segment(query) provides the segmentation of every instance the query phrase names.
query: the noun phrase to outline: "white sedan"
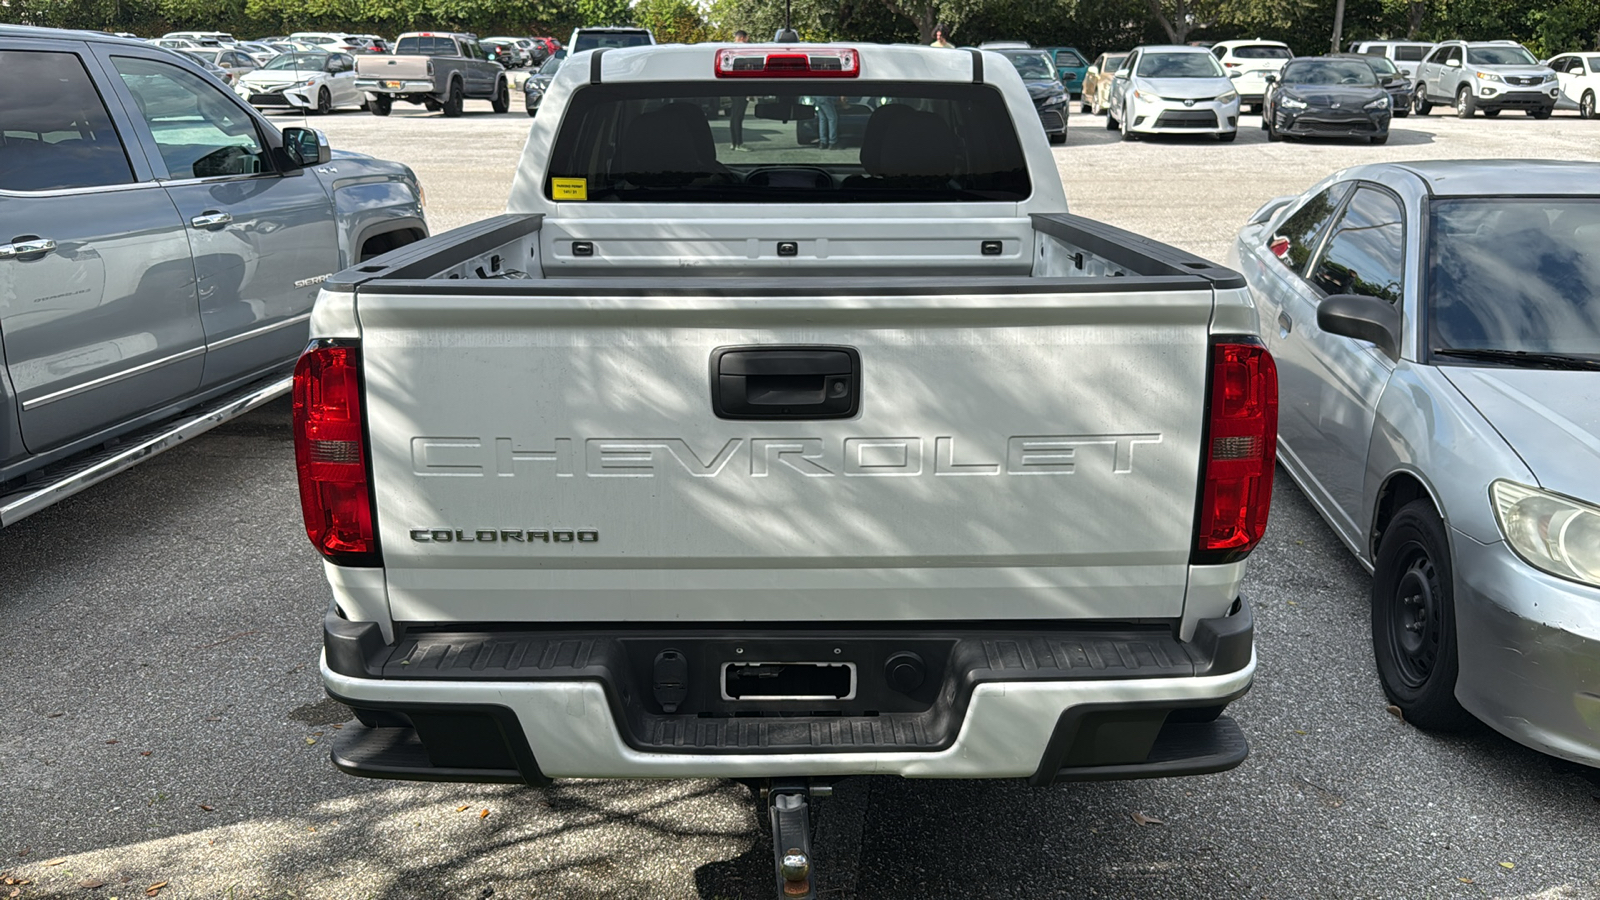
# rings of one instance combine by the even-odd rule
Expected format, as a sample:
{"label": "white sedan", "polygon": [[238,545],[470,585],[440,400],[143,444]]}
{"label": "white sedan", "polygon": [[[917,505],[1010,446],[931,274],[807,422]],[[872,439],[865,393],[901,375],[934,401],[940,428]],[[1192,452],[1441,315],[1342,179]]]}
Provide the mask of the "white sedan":
{"label": "white sedan", "polygon": [[291,109],[325,115],[340,107],[361,108],[365,106],[366,96],[355,87],[354,58],[346,53],[300,52],[283,54],[274,58],[265,66],[241,78],[237,87],[238,94],[258,109]]}
{"label": "white sedan", "polygon": [[1185,46],[1152,46],[1135,48],[1113,79],[1107,111],[1107,130],[1120,130],[1125,140],[1135,140],[1142,134],[1209,134],[1226,143],[1236,139],[1241,99],[1228,74],[1206,48]]}
{"label": "white sedan", "polygon": [[1556,71],[1560,87],[1556,108],[1569,110],[1576,109],[1582,119],[1592,119],[1596,117],[1596,100],[1600,93],[1600,54],[1569,53],[1553,57],[1545,64]]}

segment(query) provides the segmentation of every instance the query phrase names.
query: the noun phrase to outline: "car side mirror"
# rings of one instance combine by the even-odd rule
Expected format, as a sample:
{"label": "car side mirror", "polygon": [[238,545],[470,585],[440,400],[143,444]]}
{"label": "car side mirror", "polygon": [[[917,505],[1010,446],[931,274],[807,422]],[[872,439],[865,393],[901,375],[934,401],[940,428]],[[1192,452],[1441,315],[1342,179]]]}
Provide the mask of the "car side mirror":
{"label": "car side mirror", "polygon": [[331,159],[331,150],[326,137],[321,131],[300,127],[290,127],[283,130],[284,150],[289,159],[298,166],[304,168],[328,163]]}
{"label": "car side mirror", "polygon": [[1369,296],[1349,294],[1337,294],[1325,298],[1317,307],[1317,325],[1326,333],[1372,342],[1392,360],[1398,360],[1402,330],[1402,314],[1397,304]]}
{"label": "car side mirror", "polygon": [[1460,68],[1462,64],[1459,59],[1452,58],[1446,61],[1445,66],[1453,68]]}
{"label": "car side mirror", "polygon": [[1127,77],[1129,74],[1129,69],[1125,68],[1121,68],[1114,73],[1114,77]]}

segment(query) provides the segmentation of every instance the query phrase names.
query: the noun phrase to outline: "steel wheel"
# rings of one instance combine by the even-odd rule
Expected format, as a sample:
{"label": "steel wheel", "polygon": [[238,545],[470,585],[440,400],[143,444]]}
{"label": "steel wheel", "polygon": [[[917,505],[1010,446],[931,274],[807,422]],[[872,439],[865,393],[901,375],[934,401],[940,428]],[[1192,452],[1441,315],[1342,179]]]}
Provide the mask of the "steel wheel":
{"label": "steel wheel", "polygon": [[1459,669],[1455,621],[1454,589],[1449,540],[1443,522],[1428,500],[1418,500],[1406,505],[1392,519],[1381,540],[1374,569],[1372,608],[1372,637],[1376,664],[1385,694],[1409,722],[1429,730],[1457,730],[1472,721],[1454,696]]}
{"label": "steel wheel", "polygon": [[1579,109],[1579,114],[1582,119],[1594,119],[1596,116],[1596,94],[1592,91],[1587,91],[1580,100]]}

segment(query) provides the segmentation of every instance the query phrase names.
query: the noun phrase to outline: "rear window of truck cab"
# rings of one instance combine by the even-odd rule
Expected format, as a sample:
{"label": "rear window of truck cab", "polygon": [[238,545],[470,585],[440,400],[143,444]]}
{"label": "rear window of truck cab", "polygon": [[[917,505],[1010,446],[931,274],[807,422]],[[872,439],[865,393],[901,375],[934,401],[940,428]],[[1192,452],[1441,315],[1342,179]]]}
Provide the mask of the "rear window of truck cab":
{"label": "rear window of truck cab", "polygon": [[1032,193],[1025,158],[1002,95],[993,86],[978,84],[861,82],[841,79],[720,80],[712,82],[602,84],[576,90],[558,132],[545,185],[546,197],[556,201],[727,203],[837,203],[1022,201]]}

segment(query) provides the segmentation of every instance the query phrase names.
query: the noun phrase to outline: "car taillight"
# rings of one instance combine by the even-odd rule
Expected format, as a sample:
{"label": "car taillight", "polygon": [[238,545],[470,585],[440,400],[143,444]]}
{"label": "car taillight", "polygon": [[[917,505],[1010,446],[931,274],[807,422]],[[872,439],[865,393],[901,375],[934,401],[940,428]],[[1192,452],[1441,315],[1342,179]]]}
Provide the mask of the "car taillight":
{"label": "car taillight", "polygon": [[1252,336],[1220,339],[1211,346],[1211,366],[1207,400],[1205,444],[1202,453],[1202,480],[1196,530],[1196,542],[1190,561],[1195,564],[1219,564],[1243,559],[1260,541],[1266,528],[1271,501],[1276,445],[1278,388],[1275,362],[1263,345]]}
{"label": "car taillight", "polygon": [[784,47],[780,48],[724,48],[717,51],[714,64],[715,76],[724,78],[745,77],[772,78],[854,78],[860,75],[860,55],[854,48]]}
{"label": "car taillight", "polygon": [[382,565],[372,506],[362,403],[359,346],[353,342],[314,341],[298,360],[293,377],[293,433],[302,507],[307,533],[314,546],[329,560],[340,565],[373,566]]}

